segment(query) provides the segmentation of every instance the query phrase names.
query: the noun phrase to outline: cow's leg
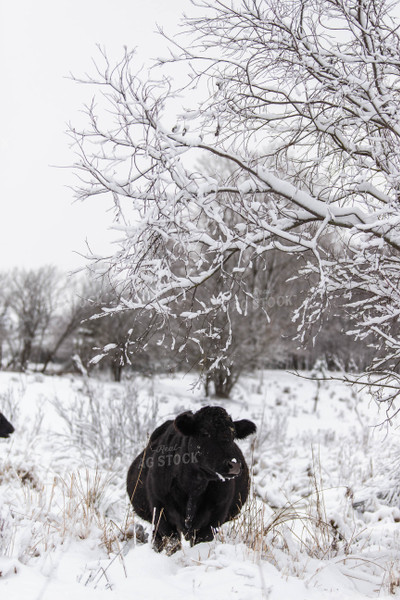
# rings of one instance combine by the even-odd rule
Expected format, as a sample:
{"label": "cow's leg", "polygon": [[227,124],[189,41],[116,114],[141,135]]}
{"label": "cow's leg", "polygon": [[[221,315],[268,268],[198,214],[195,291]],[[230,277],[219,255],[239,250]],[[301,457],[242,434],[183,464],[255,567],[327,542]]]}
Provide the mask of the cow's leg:
{"label": "cow's leg", "polygon": [[193,546],[199,543],[212,541],[214,538],[214,534],[212,529],[211,526],[207,526],[195,531],[194,531],[190,539],[190,545]]}
{"label": "cow's leg", "polygon": [[190,494],[187,502],[185,520],[185,539],[189,541],[192,546],[198,543],[212,541],[214,538],[214,534],[210,525],[204,525],[204,523],[210,523],[212,516],[212,512],[215,505],[213,502],[213,506],[209,506],[202,504],[204,497],[203,495],[204,491],[203,486],[200,490],[196,490]]}
{"label": "cow's leg", "polygon": [[193,523],[197,510],[199,502],[199,496],[196,494],[191,494],[188,499],[186,510],[185,519],[184,523],[185,529],[184,535],[185,539],[190,541],[191,546],[193,546],[195,537],[195,531],[193,527]]}
{"label": "cow's leg", "polygon": [[168,555],[172,554],[181,548],[180,535],[176,528],[171,525],[166,518],[162,510],[156,510],[155,508],[153,521],[154,525],[153,540],[153,547],[158,553],[165,549]]}
{"label": "cow's leg", "polygon": [[185,519],[184,525],[189,535],[193,528],[193,522],[196,515],[200,499],[200,494],[191,494],[189,496],[186,508]]}
{"label": "cow's leg", "polygon": [[166,551],[167,555],[172,555],[177,551],[181,549],[181,542],[179,533],[175,532],[171,533],[169,536],[165,535],[161,535],[159,531],[156,531],[153,537],[153,548],[158,552]]}
{"label": "cow's leg", "polygon": [[182,548],[180,533],[175,533],[173,534],[167,538],[163,537],[164,544],[164,548],[167,555],[170,556]]}

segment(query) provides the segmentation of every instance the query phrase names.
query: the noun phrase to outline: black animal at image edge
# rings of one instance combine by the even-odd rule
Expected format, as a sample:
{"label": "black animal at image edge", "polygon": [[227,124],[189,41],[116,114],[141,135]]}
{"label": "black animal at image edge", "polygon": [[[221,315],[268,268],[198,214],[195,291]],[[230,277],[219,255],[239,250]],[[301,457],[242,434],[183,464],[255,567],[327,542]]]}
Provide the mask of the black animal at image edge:
{"label": "black animal at image edge", "polygon": [[3,438],[7,438],[14,432],[14,428],[11,424],[5,417],[1,412],[0,415],[0,437]]}
{"label": "black animal at image edge", "polygon": [[223,408],[207,406],[194,413],[190,411],[182,413],[173,420],[166,421],[153,432],[145,449],[131,464],[127,478],[127,489],[130,500],[137,515],[154,525],[153,543],[156,550],[161,552],[165,547],[170,554],[179,549],[181,534],[193,545],[198,543],[212,540],[214,536],[213,529],[234,518],[240,511],[247,498],[249,489],[249,471],[242,453],[233,439],[243,439],[256,431],[255,423],[248,420],[233,421]]}

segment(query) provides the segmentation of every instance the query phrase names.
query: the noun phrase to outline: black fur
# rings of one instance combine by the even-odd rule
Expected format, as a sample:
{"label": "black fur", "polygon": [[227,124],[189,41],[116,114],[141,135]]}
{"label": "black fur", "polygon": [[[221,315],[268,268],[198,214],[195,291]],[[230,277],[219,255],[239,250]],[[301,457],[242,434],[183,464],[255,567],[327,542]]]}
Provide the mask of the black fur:
{"label": "black fur", "polygon": [[171,553],[179,548],[181,533],[192,545],[205,541],[210,541],[214,538],[213,529],[234,518],[239,512],[248,495],[249,473],[243,454],[235,442],[235,438],[243,439],[257,430],[255,424],[249,420],[233,421],[222,407],[204,407],[195,413],[185,412],[159,426],[153,433],[146,448],[132,463],[127,475],[127,490],[134,509],[140,517],[154,524],[154,548],[160,551],[167,547]]}
{"label": "black fur", "polygon": [[1,412],[0,414],[0,437],[3,438],[8,438],[10,434],[14,433],[14,428],[11,424],[4,416]]}

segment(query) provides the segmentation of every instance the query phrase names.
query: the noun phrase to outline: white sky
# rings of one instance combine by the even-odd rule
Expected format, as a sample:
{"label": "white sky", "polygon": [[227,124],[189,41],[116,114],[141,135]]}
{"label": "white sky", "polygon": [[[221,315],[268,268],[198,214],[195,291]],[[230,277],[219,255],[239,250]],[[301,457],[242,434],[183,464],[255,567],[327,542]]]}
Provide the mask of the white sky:
{"label": "white sky", "polygon": [[108,242],[113,236],[107,229],[112,221],[111,213],[107,213],[105,202],[99,199],[91,199],[83,203],[73,202],[73,193],[67,186],[73,183],[72,173],[68,170],[55,168],[50,165],[69,165],[73,160],[65,130],[87,99],[85,88],[67,79],[70,72],[79,75],[91,69],[91,58],[97,55],[96,44],[104,45],[108,51],[119,56],[124,44],[129,48],[138,47],[140,63],[148,57],[164,54],[165,43],[156,33],[156,22],[164,26],[166,31],[175,31],[183,10],[190,12],[190,0],[19,0],[15,2],[5,1],[0,3],[0,54],[1,76],[0,113],[0,270],[6,270],[14,266],[35,267],[45,264],[55,264],[65,269],[73,269],[85,262],[76,252],[86,252],[86,238],[94,252],[106,251]]}

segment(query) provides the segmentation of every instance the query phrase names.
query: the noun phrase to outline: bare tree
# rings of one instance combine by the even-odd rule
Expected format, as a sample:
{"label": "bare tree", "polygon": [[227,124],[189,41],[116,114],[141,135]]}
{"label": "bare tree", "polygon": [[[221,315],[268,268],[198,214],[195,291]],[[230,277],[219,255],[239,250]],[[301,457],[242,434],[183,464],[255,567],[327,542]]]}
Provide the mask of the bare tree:
{"label": "bare tree", "polygon": [[10,365],[23,371],[27,368],[28,363],[31,358],[35,342],[39,347],[43,347],[44,339],[49,330],[50,324],[55,311],[59,290],[59,274],[53,266],[47,266],[36,269],[27,270],[15,269],[10,275],[10,306],[15,327],[16,343]]}
{"label": "bare tree", "polygon": [[76,318],[74,322],[80,326],[76,329],[74,354],[80,356],[78,361],[86,373],[90,373],[97,365],[100,370],[109,369],[115,381],[121,381],[122,373],[125,368],[145,373],[149,373],[156,369],[156,364],[158,356],[157,345],[152,343],[151,334],[158,316],[147,311],[114,311],[121,301],[118,289],[101,280],[95,279],[86,291],[85,301],[80,303],[80,319]]}
{"label": "bare tree", "polygon": [[5,345],[9,338],[10,332],[9,307],[10,302],[9,277],[7,273],[0,273],[0,370],[3,365],[3,354]]}
{"label": "bare tree", "polygon": [[[355,322],[348,328],[361,344],[374,344],[376,356],[371,368],[382,375],[376,386],[386,401],[398,395],[400,347],[397,322],[400,312],[399,276],[400,272],[400,93],[400,34],[389,0],[239,0],[231,2],[205,0],[195,3],[194,16],[184,20],[182,44],[171,39],[171,57],[160,66],[169,70],[182,62],[190,67],[190,89],[196,89],[201,100],[190,109],[177,109],[178,100],[169,77],[150,77],[143,81],[134,71],[134,54],[127,51],[120,62],[112,66],[104,54],[90,83],[98,85],[102,95],[87,108],[88,128],[71,131],[79,157],[75,166],[80,179],[76,195],[81,198],[108,193],[116,205],[124,238],[118,251],[104,263],[109,273],[124,281],[124,300],[121,310],[150,308],[167,317],[179,313],[180,301],[224,271],[224,288],[215,296],[201,299],[201,306],[184,317],[195,324],[200,315],[214,322],[214,315],[235,310],[238,281],[259,256],[276,249],[294,254],[309,253],[302,276],[313,275],[309,292],[297,316],[303,331],[318,320],[334,295],[343,297]],[[231,175],[212,177],[193,167],[193,156],[222,157],[230,166]],[[341,252],[320,242],[329,235],[341,240]],[[201,343],[201,330],[192,329],[191,337]],[[226,211],[235,215],[235,220],[225,220]]]}
{"label": "bare tree", "polygon": [[46,345],[42,348],[43,360],[42,373],[46,372],[49,364],[59,359],[59,354],[63,352],[63,348],[69,343],[69,348],[67,348],[67,361],[71,360],[71,356],[73,352],[73,341],[71,344],[71,338],[75,336],[79,337],[83,322],[93,316],[98,310],[98,300],[101,295],[102,283],[94,279],[89,274],[82,278],[75,278],[65,277],[62,285],[60,289],[60,296],[56,312],[53,318]]}

